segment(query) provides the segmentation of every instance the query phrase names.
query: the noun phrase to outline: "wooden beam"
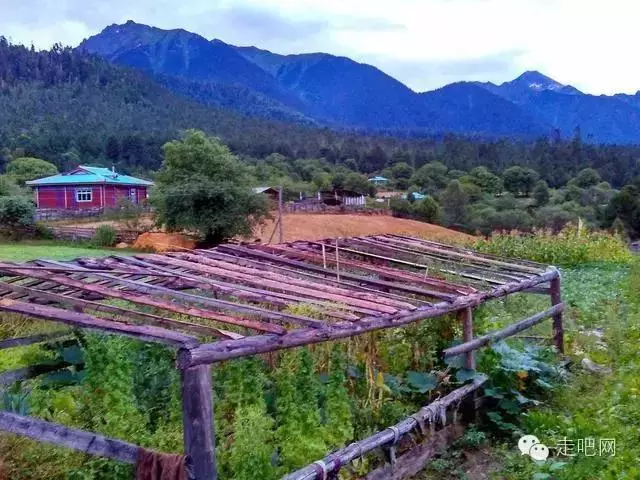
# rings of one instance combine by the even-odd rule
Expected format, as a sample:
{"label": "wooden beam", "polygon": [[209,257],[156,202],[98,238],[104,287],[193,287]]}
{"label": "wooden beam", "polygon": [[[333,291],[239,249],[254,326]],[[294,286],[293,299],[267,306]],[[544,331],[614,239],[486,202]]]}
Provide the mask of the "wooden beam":
{"label": "wooden beam", "polygon": [[[377,448],[397,441],[402,436],[418,427],[418,421],[437,425],[446,414],[447,408],[463,399],[469,394],[477,390],[487,381],[487,377],[479,377],[472,382],[455,390],[444,397],[428,405],[412,416],[393,426],[364,439],[338,450],[321,460],[325,467],[325,471],[327,475],[332,473],[341,467]],[[283,480],[314,480],[322,477],[315,464],[303,468],[284,477]]]}
{"label": "wooden beam", "polygon": [[[466,294],[476,292],[474,288],[451,283],[446,281],[430,277],[425,279],[423,275],[408,271],[383,266],[356,260],[341,258],[340,262],[342,265],[376,275],[382,278],[403,282],[414,282],[418,284],[427,285],[439,291],[454,294]],[[256,245],[252,247],[270,253],[279,254],[299,260],[303,260],[311,262],[317,265],[322,265],[325,270],[327,264],[335,263],[335,261],[326,255],[326,244],[314,242],[305,242],[309,245],[301,245],[296,242],[293,246],[283,245]],[[313,248],[314,245],[320,245],[325,254],[321,257]]]}
{"label": "wooden beam", "polygon": [[388,316],[363,318],[358,322],[337,322],[321,329],[304,329],[294,330],[282,336],[261,335],[234,341],[223,341],[207,344],[188,350],[181,351],[178,357],[179,368],[187,368],[195,365],[213,363],[225,360],[296,347],[356,336],[371,331],[402,326],[429,318],[433,318],[469,307],[475,307],[488,300],[502,297],[548,281],[559,274],[554,268],[541,275],[519,282],[515,282],[499,286],[488,292],[480,292],[476,294],[460,297],[454,303],[444,302]]}
{"label": "wooden beam", "polygon": [[[312,303],[321,307],[323,313],[328,316],[345,320],[358,320],[359,317],[347,311],[341,312],[334,310],[338,308],[342,308],[341,304],[336,305],[331,303],[292,295],[286,293],[270,291],[212,279],[208,277],[182,272],[178,272],[181,277],[197,280],[203,285],[199,288],[207,289],[261,304],[267,303],[280,307],[287,307],[293,303]],[[122,261],[165,271],[173,271],[169,268],[150,261],[143,261],[136,258],[114,256]],[[200,264],[192,262],[184,262],[189,264],[187,268],[192,271],[203,272]],[[168,256],[163,256],[163,262],[176,268],[181,268],[172,261],[181,262]],[[291,320],[292,323],[300,323],[304,325],[314,325],[307,321]],[[370,310],[362,309],[365,313],[370,314]]]}
{"label": "wooden beam", "polygon": [[200,300],[204,303],[211,299],[174,291],[164,287],[158,287],[115,277],[115,281],[127,285],[133,284],[141,285],[138,289],[149,295],[140,295],[92,283],[85,282],[61,275],[47,275],[41,272],[32,272],[31,276],[35,277],[42,276],[59,284],[85,291],[99,294],[105,297],[116,298],[129,301],[140,305],[144,305],[188,315],[246,327],[268,332],[281,334],[287,331],[282,327],[258,321],[240,319],[192,307],[184,307],[171,302],[159,300],[153,297],[154,288],[175,294],[186,295],[189,299]]}
{"label": "wooden beam", "polygon": [[[341,272],[340,277],[346,279],[366,284],[380,288],[385,288],[440,299],[454,300],[456,295],[440,292],[412,286],[405,283],[393,282],[372,279],[368,277],[353,274],[345,272]],[[325,275],[331,274],[334,275],[337,273],[319,267],[302,262],[285,258],[254,249],[233,245],[220,245],[217,249],[224,251],[247,255],[266,259],[293,266]]]}
{"label": "wooden beam", "polygon": [[[167,296],[192,304],[200,304],[214,307],[218,309],[226,309],[236,312],[257,315],[265,319],[281,322],[285,322],[296,319],[308,320],[312,322],[318,322],[315,320],[281,312],[264,309],[256,306],[231,302],[187,293],[138,281],[129,280],[106,274],[96,274],[96,276],[113,281],[132,290],[151,296]],[[259,321],[255,321],[223,314],[217,314],[210,312],[207,318],[250,328],[277,333],[282,333],[286,331],[283,327]],[[131,295],[139,300],[131,300],[137,303],[142,303],[142,299],[149,298]],[[78,267],[81,273],[85,269]],[[91,285],[84,283],[85,287]],[[45,263],[57,263],[48,261]]]}
{"label": "wooden beam", "polygon": [[138,446],[123,441],[103,436],[99,434],[74,429],[58,424],[48,422],[7,412],[0,412],[0,430],[39,441],[80,451],[90,455],[104,457],[130,464],[136,464]]}
{"label": "wooden beam", "polygon": [[202,272],[229,279],[233,281],[252,284],[272,289],[294,293],[301,296],[320,299],[385,313],[393,313],[401,309],[414,308],[413,304],[406,301],[402,302],[387,299],[368,293],[355,292],[344,288],[324,285],[264,271],[259,277],[254,269],[238,266],[234,264],[222,262],[193,254],[173,253],[170,258],[157,256],[153,258],[159,262],[168,261],[178,262],[185,268],[189,268],[188,263],[201,263]]}
{"label": "wooden beam", "polygon": [[563,311],[565,307],[565,303],[560,303],[549,309],[513,324],[505,328],[488,334],[444,350],[443,355],[447,357],[461,354],[471,352],[496,341],[512,336],[521,331],[528,329],[549,317],[555,316]]}
{"label": "wooden beam", "polygon": [[215,480],[217,476],[214,427],[211,365],[203,365],[187,369],[182,372],[182,393],[184,436],[184,451],[192,460],[194,477],[198,480]]}
{"label": "wooden beam", "polygon": [[[560,354],[564,354],[564,333],[562,313],[563,309],[553,314],[553,336],[556,348]],[[559,275],[557,277],[551,280],[550,285],[551,303],[556,306],[562,304],[561,291],[561,279]]]}
{"label": "wooden beam", "polygon": [[85,314],[47,306],[21,302],[6,298],[0,300],[0,311],[6,311],[32,317],[69,324],[78,327],[125,335],[141,340],[172,345],[182,347],[193,347],[199,344],[198,340],[194,337],[152,326],[131,325],[122,322],[104,319]]}
{"label": "wooden beam", "polygon": [[[67,304],[72,306],[95,311],[111,313],[120,315],[126,318],[135,318],[148,324],[166,328],[175,328],[200,334],[228,339],[234,339],[243,338],[242,335],[213,327],[201,325],[195,323],[170,319],[146,313],[114,306],[81,299],[64,295],[53,293],[6,283],[0,281],[0,287],[5,287],[12,290],[33,298],[42,298],[60,304]],[[2,344],[0,341],[0,349]]]}
{"label": "wooden beam", "polygon": [[[472,308],[468,307],[463,309],[458,312],[460,320],[462,321],[463,331],[463,340],[465,343],[473,341],[474,336],[473,331],[473,325]],[[472,370],[475,370],[475,357],[473,351],[469,351],[466,355],[465,362],[465,368]]]}

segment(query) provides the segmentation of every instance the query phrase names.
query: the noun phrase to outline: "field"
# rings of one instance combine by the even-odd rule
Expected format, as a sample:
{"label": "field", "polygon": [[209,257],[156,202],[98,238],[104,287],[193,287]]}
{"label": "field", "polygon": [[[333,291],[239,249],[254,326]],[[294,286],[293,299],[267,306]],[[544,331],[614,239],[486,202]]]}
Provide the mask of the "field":
{"label": "field", "polygon": [[0,261],[6,261],[21,262],[40,258],[45,259],[68,260],[83,256],[106,256],[114,253],[125,254],[129,251],[121,249],[115,250],[91,248],[84,246],[75,246],[70,243],[64,243],[48,241],[22,241],[18,243],[0,243]]}
{"label": "field", "polygon": [[[439,226],[417,221],[381,215],[325,214],[284,214],[284,242],[299,240],[317,240],[325,238],[360,236],[388,233],[411,235],[437,241],[458,243],[472,241],[474,237]],[[256,230],[255,235],[263,242],[268,242],[274,228],[275,221],[271,220]],[[278,241],[277,231],[273,238],[273,243]]]}

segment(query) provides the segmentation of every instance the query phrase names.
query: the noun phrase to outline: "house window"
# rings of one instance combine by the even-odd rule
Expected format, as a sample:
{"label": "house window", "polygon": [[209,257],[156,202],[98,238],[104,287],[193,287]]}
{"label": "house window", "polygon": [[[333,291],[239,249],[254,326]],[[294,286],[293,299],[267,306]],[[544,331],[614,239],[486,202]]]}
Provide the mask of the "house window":
{"label": "house window", "polygon": [[77,189],[76,190],[76,201],[79,202],[91,202],[92,200],[92,188],[79,188]]}

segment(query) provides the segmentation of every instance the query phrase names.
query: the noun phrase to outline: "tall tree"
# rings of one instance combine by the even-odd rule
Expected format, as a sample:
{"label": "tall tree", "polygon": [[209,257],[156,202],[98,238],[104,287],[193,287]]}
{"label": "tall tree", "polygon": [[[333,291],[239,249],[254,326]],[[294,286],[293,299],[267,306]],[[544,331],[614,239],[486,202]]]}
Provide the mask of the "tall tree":
{"label": "tall tree", "polygon": [[466,224],[468,217],[468,209],[469,199],[461,183],[457,180],[452,180],[441,195],[441,203],[443,208],[445,224],[449,226],[462,225]]}
{"label": "tall tree", "polygon": [[199,131],[189,131],[183,140],[170,142],[164,145],[164,160],[163,165],[157,177],[156,187],[152,195],[152,204],[157,208],[158,222],[165,225],[171,231],[185,230],[199,232],[203,240],[208,244],[215,244],[236,236],[249,236],[254,226],[268,215],[267,204],[263,197],[254,193],[251,188],[251,178],[246,167],[230,151],[228,147],[215,138],[211,138]]}
{"label": "tall tree", "polygon": [[11,161],[7,166],[7,174],[14,178],[19,185],[24,185],[25,182],[57,174],[58,170],[56,166],[46,161],[37,158],[23,157]]}

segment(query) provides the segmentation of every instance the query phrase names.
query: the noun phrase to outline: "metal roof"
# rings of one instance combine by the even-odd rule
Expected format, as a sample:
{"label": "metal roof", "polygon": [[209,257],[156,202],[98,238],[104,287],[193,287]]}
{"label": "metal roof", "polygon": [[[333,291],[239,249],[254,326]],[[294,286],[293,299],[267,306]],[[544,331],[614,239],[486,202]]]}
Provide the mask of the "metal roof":
{"label": "metal roof", "polygon": [[70,172],[60,174],[26,182],[27,185],[34,186],[61,185],[94,184],[107,184],[120,185],[143,186],[152,186],[153,182],[126,175],[119,174],[108,168],[83,166],[80,166]]}

